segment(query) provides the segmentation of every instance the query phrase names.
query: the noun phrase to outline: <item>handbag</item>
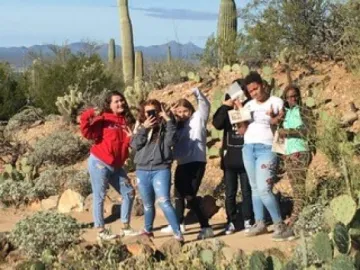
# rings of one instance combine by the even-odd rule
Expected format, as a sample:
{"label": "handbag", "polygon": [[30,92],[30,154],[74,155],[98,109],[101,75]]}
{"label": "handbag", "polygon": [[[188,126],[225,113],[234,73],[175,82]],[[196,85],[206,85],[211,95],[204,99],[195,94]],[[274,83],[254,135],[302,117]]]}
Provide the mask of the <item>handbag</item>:
{"label": "handbag", "polygon": [[283,154],[283,156],[286,152],[285,153],[286,145],[286,139],[284,138],[280,138],[278,130],[278,128],[275,132],[272,145],[272,152],[278,153],[279,154]]}

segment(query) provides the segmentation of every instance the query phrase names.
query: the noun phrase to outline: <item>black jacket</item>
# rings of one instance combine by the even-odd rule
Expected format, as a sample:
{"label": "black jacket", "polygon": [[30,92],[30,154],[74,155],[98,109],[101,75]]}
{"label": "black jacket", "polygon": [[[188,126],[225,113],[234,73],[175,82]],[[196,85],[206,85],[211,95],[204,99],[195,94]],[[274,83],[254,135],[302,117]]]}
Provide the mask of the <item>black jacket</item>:
{"label": "black jacket", "polygon": [[212,123],[214,127],[218,130],[224,130],[222,149],[221,162],[221,169],[231,169],[243,172],[245,172],[242,155],[242,147],[244,143],[244,139],[242,135],[237,134],[236,128],[230,122],[228,114],[228,111],[234,108],[224,105],[222,105],[214,114]]}

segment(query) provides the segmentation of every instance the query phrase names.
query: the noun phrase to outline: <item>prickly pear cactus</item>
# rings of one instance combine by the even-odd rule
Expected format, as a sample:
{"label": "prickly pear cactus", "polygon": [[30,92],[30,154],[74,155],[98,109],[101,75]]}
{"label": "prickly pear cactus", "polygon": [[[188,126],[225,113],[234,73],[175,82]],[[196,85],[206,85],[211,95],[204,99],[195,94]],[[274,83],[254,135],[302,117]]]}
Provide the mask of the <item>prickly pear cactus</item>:
{"label": "prickly pear cactus", "polygon": [[232,71],[236,72],[240,72],[241,70],[241,66],[238,64],[233,64],[231,68]]}
{"label": "prickly pear cactus", "polygon": [[210,249],[205,249],[200,252],[200,257],[202,262],[207,265],[212,265],[214,262],[214,252]]}
{"label": "prickly pear cactus", "polygon": [[305,100],[305,102],[306,106],[310,108],[314,108],[316,106],[316,102],[314,98],[312,97],[307,97]]}
{"label": "prickly pear cactus", "polygon": [[350,250],[351,246],[351,242],[350,237],[348,230],[344,224],[339,222],[339,223],[336,224],[333,231],[333,240],[338,251],[343,254],[347,254]]}
{"label": "prickly pear cactus", "polygon": [[242,65],[241,68],[241,73],[243,77],[246,77],[250,72],[250,70],[248,66],[244,65]]}
{"label": "prickly pear cactus", "polygon": [[255,251],[251,254],[249,262],[249,269],[253,269],[264,270],[268,268],[268,262],[263,252],[259,251]]}
{"label": "prickly pear cactus", "polygon": [[282,269],[283,270],[299,270],[301,269],[296,263],[292,261],[288,261]]}
{"label": "prickly pear cactus", "polygon": [[351,257],[341,254],[334,259],[331,265],[331,270],[355,270],[354,262],[353,261]]}
{"label": "prickly pear cactus", "polygon": [[348,225],[352,220],[355,215],[357,207],[356,203],[350,195],[342,195],[333,199],[330,203],[330,208],[332,209],[333,215],[336,220],[336,221],[341,222],[346,225]]}
{"label": "prickly pear cactus", "polygon": [[226,72],[230,72],[231,70],[231,66],[230,65],[226,65],[223,67],[223,71]]}
{"label": "prickly pear cactus", "polygon": [[66,122],[71,123],[76,123],[76,121],[77,113],[79,109],[84,103],[82,92],[78,91],[78,87],[76,86],[70,86],[69,89],[69,93],[62,97],[58,97],[56,102],[55,103],[56,106]]}
{"label": "prickly pear cactus", "polygon": [[283,264],[282,262],[278,257],[274,256],[269,256],[268,255],[267,260],[269,267],[267,268],[274,270],[282,270],[283,268]]}
{"label": "prickly pear cactus", "polygon": [[319,232],[314,238],[313,242],[313,246],[314,250],[318,257],[322,262],[329,262],[332,260],[333,256],[333,248],[332,243],[328,235],[329,234],[327,234],[323,232]]}

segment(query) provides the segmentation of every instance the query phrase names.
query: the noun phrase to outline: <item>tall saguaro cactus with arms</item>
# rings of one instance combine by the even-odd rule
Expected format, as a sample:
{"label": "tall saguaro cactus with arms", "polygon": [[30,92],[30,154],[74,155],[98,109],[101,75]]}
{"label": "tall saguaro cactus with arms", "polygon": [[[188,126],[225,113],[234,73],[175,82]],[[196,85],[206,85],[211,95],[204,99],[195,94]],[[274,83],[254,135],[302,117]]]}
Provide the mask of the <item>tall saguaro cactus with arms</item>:
{"label": "tall saguaro cactus with arms", "polygon": [[117,0],[119,10],[120,18],[121,35],[122,55],[123,74],[125,83],[128,84],[133,82],[134,78],[134,51],[133,32],[132,25],[129,13],[128,0]]}

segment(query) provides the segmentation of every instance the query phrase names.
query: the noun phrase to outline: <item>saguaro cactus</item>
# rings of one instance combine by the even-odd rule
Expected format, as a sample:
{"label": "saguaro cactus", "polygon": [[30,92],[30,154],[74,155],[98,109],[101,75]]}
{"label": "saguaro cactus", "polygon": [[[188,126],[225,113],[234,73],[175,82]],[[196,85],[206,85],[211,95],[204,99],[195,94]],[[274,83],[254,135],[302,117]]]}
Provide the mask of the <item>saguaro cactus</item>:
{"label": "saguaro cactus", "polygon": [[133,34],[132,25],[129,13],[128,0],[117,0],[119,10],[120,18],[121,35],[122,55],[123,74],[125,83],[127,84],[131,83],[134,79],[134,49]]}
{"label": "saguaro cactus", "polygon": [[172,59],[171,51],[171,47],[169,45],[167,48],[167,59],[168,63],[171,63]]}
{"label": "saguaro cactus", "polygon": [[116,52],[115,41],[114,39],[110,39],[108,47],[108,62],[110,63],[114,63],[116,58]]}
{"label": "saguaro cactus", "polygon": [[234,0],[221,0],[218,21],[218,25],[217,34],[219,45],[219,50],[220,66],[224,66],[226,64],[231,64],[226,59],[227,54],[231,54],[234,52],[229,52],[228,48],[234,48],[234,42],[236,41],[237,31],[237,13],[236,4]]}
{"label": "saguaro cactus", "polygon": [[142,51],[139,51],[135,52],[135,80],[142,80],[144,73],[144,66],[143,55]]}

